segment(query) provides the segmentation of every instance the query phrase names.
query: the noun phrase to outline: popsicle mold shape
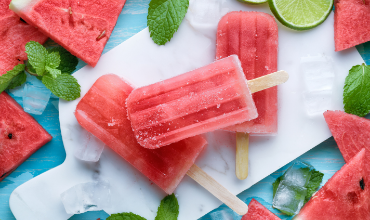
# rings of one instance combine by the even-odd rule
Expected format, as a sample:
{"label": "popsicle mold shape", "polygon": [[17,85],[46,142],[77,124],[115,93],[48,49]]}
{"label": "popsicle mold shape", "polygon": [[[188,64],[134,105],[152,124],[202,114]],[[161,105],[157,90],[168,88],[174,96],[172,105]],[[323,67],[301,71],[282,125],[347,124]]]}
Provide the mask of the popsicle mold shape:
{"label": "popsicle mold shape", "polygon": [[130,94],[127,100],[127,109],[134,133],[140,145],[146,148],[152,149],[159,148],[189,137],[208,132],[256,118],[258,114],[244,75],[239,59],[235,54],[208,65],[181,75],[144,87],[136,89]]}
{"label": "popsicle mold shape", "polygon": [[77,106],[75,114],[77,120],[82,127],[89,131],[141,172],[152,181],[169,194],[173,192],[206,144],[206,140],[202,136],[197,136],[186,139],[160,149],[152,150],[141,147],[137,142],[126,113],[127,111],[125,105],[126,99],[133,89],[130,85],[114,74],[108,74],[99,78],[81,100]]}
{"label": "popsicle mold shape", "polygon": [[[277,71],[278,41],[278,28],[274,18],[268,14],[260,12],[240,12],[231,12],[225,15],[219,22],[217,33],[216,59],[221,59],[234,54],[238,55],[245,75],[248,81]],[[253,94],[253,98],[258,112],[258,118],[225,128],[225,130],[248,133],[251,135],[272,135],[277,133],[277,87],[273,87]]]}

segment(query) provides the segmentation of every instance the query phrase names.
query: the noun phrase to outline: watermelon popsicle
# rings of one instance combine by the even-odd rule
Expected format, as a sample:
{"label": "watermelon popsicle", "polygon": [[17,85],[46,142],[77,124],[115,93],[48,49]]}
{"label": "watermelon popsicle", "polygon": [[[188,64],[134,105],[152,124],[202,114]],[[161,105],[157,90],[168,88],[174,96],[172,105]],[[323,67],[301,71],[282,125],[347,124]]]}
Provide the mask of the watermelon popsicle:
{"label": "watermelon popsicle", "polygon": [[[269,74],[277,70],[278,34],[278,27],[273,17],[265,13],[257,12],[243,12],[231,12],[224,16],[219,23],[217,33],[217,40],[216,59],[220,59],[235,54],[239,56],[244,73],[247,79],[250,80]],[[245,179],[248,175],[248,156],[249,134],[256,135],[272,135],[277,133],[277,87],[273,87],[253,94],[253,98],[257,109],[258,115],[256,119],[252,120],[225,128],[225,130],[233,131],[237,132],[236,137],[237,141],[236,160],[236,174],[239,179]]]}
{"label": "watermelon popsicle", "polygon": [[189,138],[159,149],[152,150],[141,147],[137,142],[126,114],[126,99],[133,89],[132,87],[117,76],[112,74],[108,74],[99,78],[78,104],[76,110],[75,115],[79,124],[98,138],[167,193],[171,194],[175,189],[185,174],[187,174],[235,211],[240,214],[245,214],[248,209],[247,205],[223,187],[193,163],[207,142],[203,137],[197,136]]}
{"label": "watermelon popsicle", "polygon": [[129,117],[136,137],[140,145],[146,148],[153,149],[162,147],[186,138],[219,129],[253,119],[257,117],[257,111],[252,98],[251,93],[285,82],[288,78],[288,74],[284,71],[277,72],[256,80],[246,82],[246,80],[238,58],[236,55],[228,57],[187,73],[147,86],[136,89],[131,93],[127,100],[127,108]]}

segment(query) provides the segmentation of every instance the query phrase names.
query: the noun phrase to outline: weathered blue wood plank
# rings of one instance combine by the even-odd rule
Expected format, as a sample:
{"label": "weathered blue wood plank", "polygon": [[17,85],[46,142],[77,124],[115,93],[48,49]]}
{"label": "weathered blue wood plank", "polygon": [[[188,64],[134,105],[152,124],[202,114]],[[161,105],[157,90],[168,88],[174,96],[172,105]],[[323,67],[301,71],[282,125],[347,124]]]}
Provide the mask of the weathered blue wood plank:
{"label": "weathered blue wood plank", "polygon": [[[18,186],[38,175],[61,164],[65,158],[65,153],[61,137],[58,113],[57,109],[49,102],[44,114],[40,116],[34,116],[37,121],[53,136],[53,140],[34,154],[15,171],[0,183],[0,220],[15,220],[9,208],[9,197],[12,191]],[[103,53],[108,51],[140,31],[146,27],[146,22],[147,10],[150,0],[128,0],[119,18],[116,26],[109,41],[106,46]],[[342,157],[333,138],[331,138],[321,144],[300,157],[299,159],[309,162],[318,170],[324,173],[324,183],[338,170],[343,166],[344,162]],[[272,184],[278,176],[280,176],[289,164],[264,179],[249,189],[240,194],[239,197],[245,201],[249,202],[251,198],[255,198],[283,219],[291,219],[281,214],[271,208],[272,198]],[[93,220],[98,218],[105,219],[108,215],[103,212],[91,212],[73,216],[70,220]],[[370,43],[366,43],[357,47],[367,64],[370,64]],[[81,68],[85,65],[81,60],[77,69]],[[22,103],[21,99],[17,98],[18,103]],[[210,219],[206,216],[201,219]]]}

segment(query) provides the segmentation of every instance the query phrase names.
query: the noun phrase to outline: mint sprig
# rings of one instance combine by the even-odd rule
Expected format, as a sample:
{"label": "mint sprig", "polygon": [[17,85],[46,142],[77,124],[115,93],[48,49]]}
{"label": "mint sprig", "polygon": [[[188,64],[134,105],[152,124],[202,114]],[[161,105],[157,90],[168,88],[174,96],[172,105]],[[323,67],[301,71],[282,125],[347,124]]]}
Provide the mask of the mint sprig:
{"label": "mint sprig", "polygon": [[142,217],[131,212],[129,213],[123,213],[113,214],[106,219],[107,220],[146,220],[146,219]]}
{"label": "mint sprig", "polygon": [[179,205],[176,196],[173,194],[165,197],[161,202],[159,207],[158,208],[157,215],[155,219],[156,220],[177,220],[179,213]]}
{"label": "mint sprig", "polygon": [[349,72],[349,75],[346,77],[345,82],[343,96],[344,109],[346,113],[354,114],[362,117],[366,115],[370,112],[370,66],[364,64],[360,65],[353,66]]}
{"label": "mint sprig", "polygon": [[29,73],[36,76],[53,94],[68,101],[74,100],[80,97],[80,86],[75,78],[70,75],[76,68],[79,60],[62,47],[58,47],[47,49],[37,42],[31,41],[26,44],[26,52],[28,56],[28,60],[26,65],[22,64],[17,65],[10,71],[0,77],[0,93],[6,89],[12,89],[25,83],[27,76],[25,70]]}
{"label": "mint sprig", "polygon": [[189,4],[189,0],[151,0],[149,4],[148,14],[147,19],[147,24],[149,28],[150,35],[154,42],[159,45],[163,45],[169,41],[170,41],[174,34],[178,29],[187,12]]}
{"label": "mint sprig", "polygon": [[[175,195],[174,194],[166,196],[163,200],[162,198],[162,200],[159,207],[158,208],[157,215],[155,219],[156,220],[177,220],[179,213],[179,206],[178,201]],[[121,213],[113,214],[105,220],[146,220],[146,219],[140,216],[130,212],[131,213],[123,212],[125,213]]]}

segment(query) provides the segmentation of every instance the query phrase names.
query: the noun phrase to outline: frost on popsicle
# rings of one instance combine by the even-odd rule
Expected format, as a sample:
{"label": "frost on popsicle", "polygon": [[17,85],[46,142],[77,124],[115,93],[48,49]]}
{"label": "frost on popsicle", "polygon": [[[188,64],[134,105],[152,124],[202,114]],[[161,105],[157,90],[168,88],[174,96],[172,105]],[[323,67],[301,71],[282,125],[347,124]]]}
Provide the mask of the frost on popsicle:
{"label": "frost on popsicle", "polygon": [[78,184],[72,187],[66,191],[61,194],[61,199],[65,209],[68,214],[78,214],[83,213],[89,211],[95,211],[102,210],[109,207],[111,204],[111,200],[110,183],[103,180],[97,181]]}
{"label": "frost on popsicle", "polygon": [[332,94],[333,90],[335,73],[334,68],[334,63],[331,57],[328,57],[324,55],[318,55],[312,56],[302,57],[300,64],[301,78],[304,86],[303,99],[304,104],[307,114],[311,116],[320,115],[327,110],[332,109]]}

